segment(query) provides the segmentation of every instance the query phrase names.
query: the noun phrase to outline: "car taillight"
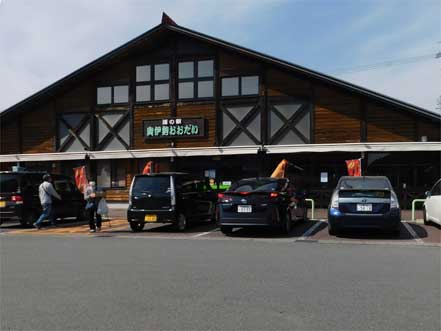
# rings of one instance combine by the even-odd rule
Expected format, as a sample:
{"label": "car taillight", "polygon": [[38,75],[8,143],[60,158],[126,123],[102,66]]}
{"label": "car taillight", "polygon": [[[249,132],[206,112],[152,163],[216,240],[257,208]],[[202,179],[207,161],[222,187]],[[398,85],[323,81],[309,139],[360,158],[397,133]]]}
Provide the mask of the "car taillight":
{"label": "car taillight", "polygon": [[227,196],[223,193],[218,193],[217,198],[218,196],[218,202],[225,203],[227,203],[232,202],[232,198]]}
{"label": "car taillight", "polygon": [[331,208],[337,209],[339,208],[338,193],[334,193],[332,196],[331,201]]}
{"label": "car taillight", "polygon": [[392,192],[391,197],[390,208],[399,208],[399,204],[397,196],[393,193]]}
{"label": "car taillight", "polygon": [[17,204],[22,204],[23,202],[23,197],[19,195],[14,195],[12,196],[11,197],[11,201],[15,202]]}
{"label": "car taillight", "polygon": [[279,193],[275,192],[271,192],[270,194],[270,198],[277,198],[279,195]]}

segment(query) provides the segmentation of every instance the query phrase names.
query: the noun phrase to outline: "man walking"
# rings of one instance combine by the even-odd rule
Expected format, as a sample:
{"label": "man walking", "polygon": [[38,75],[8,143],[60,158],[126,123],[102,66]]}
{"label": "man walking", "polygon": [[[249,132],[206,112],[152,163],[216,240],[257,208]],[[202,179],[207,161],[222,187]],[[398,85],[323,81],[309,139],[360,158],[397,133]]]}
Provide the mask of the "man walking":
{"label": "man walking", "polygon": [[32,225],[38,229],[41,229],[41,223],[46,219],[50,219],[51,225],[55,225],[54,217],[52,211],[52,196],[60,200],[61,198],[54,188],[52,184],[52,177],[48,174],[43,175],[43,183],[39,187],[39,196],[43,211],[41,215],[37,221]]}

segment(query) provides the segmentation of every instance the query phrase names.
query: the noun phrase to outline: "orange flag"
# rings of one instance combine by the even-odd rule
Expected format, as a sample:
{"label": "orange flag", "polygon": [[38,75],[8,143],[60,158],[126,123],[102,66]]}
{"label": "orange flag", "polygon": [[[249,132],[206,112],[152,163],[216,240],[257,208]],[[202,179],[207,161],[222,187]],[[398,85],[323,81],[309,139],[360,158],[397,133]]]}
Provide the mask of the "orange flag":
{"label": "orange flag", "polygon": [[288,164],[288,161],[285,159],[283,159],[278,165],[271,175],[272,178],[284,178],[285,176],[285,171]]}
{"label": "orange flag", "polygon": [[356,159],[352,160],[347,160],[345,161],[347,166],[348,174],[350,176],[361,176],[361,159]]}
{"label": "orange flag", "polygon": [[154,161],[149,161],[145,166],[142,172],[142,174],[150,174],[156,172],[157,172],[157,164],[154,163]]}
{"label": "orange flag", "polygon": [[86,167],[84,166],[79,167],[73,168],[76,186],[83,194],[84,188],[88,183],[86,172]]}

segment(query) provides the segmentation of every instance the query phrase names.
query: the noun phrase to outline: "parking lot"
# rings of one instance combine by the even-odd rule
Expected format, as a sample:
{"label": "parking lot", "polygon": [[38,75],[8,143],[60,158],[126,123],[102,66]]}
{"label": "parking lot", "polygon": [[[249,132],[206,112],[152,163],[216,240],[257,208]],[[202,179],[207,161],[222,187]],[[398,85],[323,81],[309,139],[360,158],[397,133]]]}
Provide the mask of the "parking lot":
{"label": "parking lot", "polygon": [[274,230],[236,228],[230,236],[223,235],[215,224],[207,222],[192,225],[185,232],[176,232],[171,225],[147,224],[142,232],[132,233],[124,216],[125,209],[113,209],[110,221],[104,221],[101,232],[91,234],[87,223],[64,220],[56,227],[47,226],[40,230],[30,228],[24,229],[16,224],[5,224],[0,228],[2,267],[0,287],[3,297],[1,313],[4,329],[239,329],[263,329],[268,330],[309,329],[332,330],[367,329],[439,330],[439,271],[440,227],[403,220],[399,236],[393,237],[376,232],[352,231],[334,237],[328,234],[324,210],[316,210],[315,219],[296,223],[288,236]]}
{"label": "parking lot", "polygon": [[129,237],[195,239],[236,240],[265,240],[286,242],[287,241],[300,242],[333,243],[368,244],[432,245],[441,246],[441,229],[435,224],[425,225],[418,217],[422,215],[416,213],[417,221],[410,221],[410,211],[403,211],[403,219],[399,236],[386,235],[378,231],[354,230],[348,230],[336,236],[330,235],[327,229],[326,210],[320,209],[315,211],[315,218],[295,223],[289,235],[281,234],[277,229],[257,228],[235,228],[231,236],[225,236],[213,222],[202,222],[191,225],[185,232],[178,232],[169,224],[147,224],[142,232],[132,233],[125,218],[125,209],[111,209],[110,219],[103,221],[102,232],[90,234],[87,222],[80,223],[72,220],[62,220],[57,227],[46,227],[41,230],[30,228],[23,229],[17,224],[3,224],[0,231],[4,235],[34,235],[38,236],[45,235],[107,237]]}

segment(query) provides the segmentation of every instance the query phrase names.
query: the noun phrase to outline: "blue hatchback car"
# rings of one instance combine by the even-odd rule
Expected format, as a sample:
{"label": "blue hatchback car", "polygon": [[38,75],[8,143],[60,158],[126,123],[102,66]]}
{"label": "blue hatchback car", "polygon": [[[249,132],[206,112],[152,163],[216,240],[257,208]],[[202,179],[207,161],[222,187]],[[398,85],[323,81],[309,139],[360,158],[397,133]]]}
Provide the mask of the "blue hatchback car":
{"label": "blue hatchback car", "polygon": [[371,176],[353,177],[345,176],[340,178],[336,188],[334,189],[328,209],[328,230],[331,235],[338,234],[339,231],[345,228],[367,228],[378,229],[398,235],[400,230],[401,213],[397,197],[387,177],[381,176]]}

